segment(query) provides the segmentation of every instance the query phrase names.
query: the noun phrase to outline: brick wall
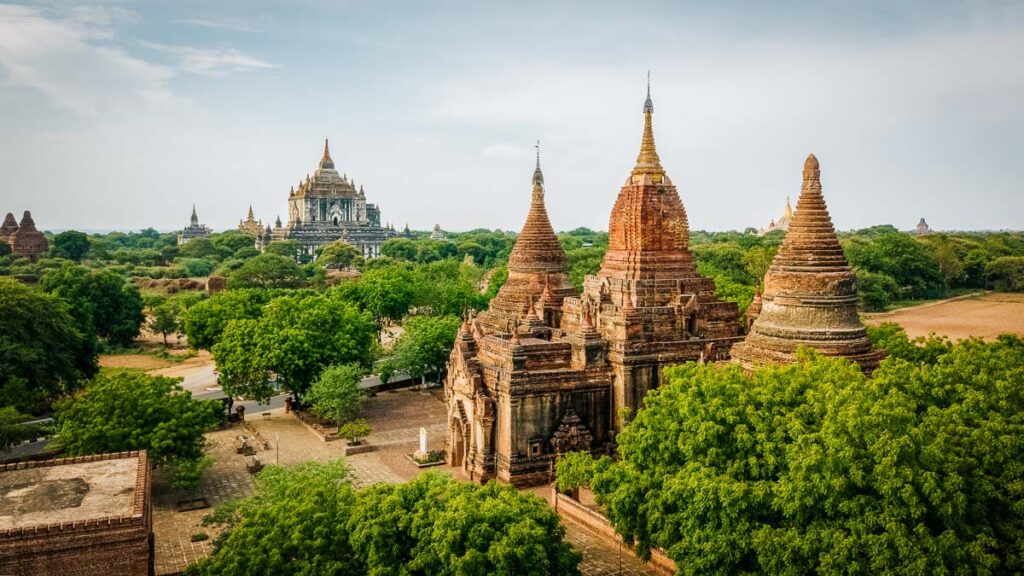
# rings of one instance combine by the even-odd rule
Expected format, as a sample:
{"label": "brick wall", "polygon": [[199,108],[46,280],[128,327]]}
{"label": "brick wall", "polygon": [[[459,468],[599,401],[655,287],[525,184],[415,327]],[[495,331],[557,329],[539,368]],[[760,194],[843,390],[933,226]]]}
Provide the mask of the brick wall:
{"label": "brick wall", "polygon": [[149,462],[145,451],[119,453],[35,462],[25,462],[0,466],[0,473],[10,470],[54,466],[66,464],[137,457],[138,461],[133,509],[130,515],[116,516],[9,529],[0,531],[0,576],[50,576],[144,576],[153,574],[152,560],[151,511],[150,497],[151,485]]}

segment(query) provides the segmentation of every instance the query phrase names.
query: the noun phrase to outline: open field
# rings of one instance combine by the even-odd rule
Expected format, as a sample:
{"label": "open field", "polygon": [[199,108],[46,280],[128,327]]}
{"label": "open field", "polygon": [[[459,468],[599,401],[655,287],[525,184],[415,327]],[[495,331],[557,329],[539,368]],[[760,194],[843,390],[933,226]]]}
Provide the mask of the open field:
{"label": "open field", "polygon": [[897,310],[890,312],[865,315],[865,321],[872,325],[888,322],[894,322],[902,326],[910,337],[925,336],[931,333],[947,336],[953,341],[973,336],[991,340],[1001,334],[1010,333],[1024,336],[1024,294],[1004,293],[986,293],[979,296],[951,299]]}

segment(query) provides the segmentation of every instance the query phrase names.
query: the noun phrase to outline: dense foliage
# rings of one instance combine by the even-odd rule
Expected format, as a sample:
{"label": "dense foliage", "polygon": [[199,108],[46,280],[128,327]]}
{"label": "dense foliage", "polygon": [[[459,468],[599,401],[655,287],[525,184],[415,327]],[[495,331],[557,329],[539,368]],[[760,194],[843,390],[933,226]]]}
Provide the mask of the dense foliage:
{"label": "dense foliage", "polygon": [[[826,574],[1021,573],[1024,565],[1024,340],[1007,336],[992,344],[973,339],[948,346],[945,353],[905,358],[906,342],[868,379],[851,363],[804,354],[800,363],[746,374],[737,366],[684,365],[666,370],[666,385],[649,394],[635,418],[617,438],[622,461],[574,459],[558,466],[577,486],[585,476],[618,531],[645,553],[654,545],[667,551],[683,574],[721,573]],[[885,340],[896,344],[900,335],[890,330]]]}
{"label": "dense foliage", "polygon": [[360,384],[366,372],[365,368],[358,364],[342,364],[328,367],[321,372],[314,381],[305,398],[306,403],[310,405],[313,412],[318,416],[336,424],[341,424],[353,417],[359,412],[366,395]]}
{"label": "dense foliage", "polygon": [[78,394],[64,398],[56,406],[59,443],[68,455],[83,455],[135,450],[147,450],[150,459],[157,465],[179,465],[202,458],[204,433],[224,419],[221,402],[206,400],[194,400],[189,392],[181,388],[175,379],[128,372],[109,375],[102,374],[93,380]]}
{"label": "dense foliage", "polygon": [[352,489],[342,460],[327,464],[309,463],[292,468],[267,467],[257,478],[257,490],[252,497],[218,510],[213,520],[226,522],[229,528],[213,555],[188,568],[189,575],[249,574],[302,575],[450,575],[469,576],[497,574],[546,575],[575,575],[580,557],[563,539],[565,533],[556,515],[540,498],[494,482],[485,486],[457,482],[446,475],[426,473],[403,485],[379,484],[363,490]]}
{"label": "dense foliage", "polygon": [[409,318],[404,324],[404,331],[395,344],[392,356],[387,361],[387,370],[392,373],[403,372],[414,378],[424,378],[432,373],[438,376],[438,382],[443,376],[443,372],[454,342],[455,336],[460,324],[459,318],[452,316],[420,316]]}
{"label": "dense foliage", "polygon": [[83,266],[73,265],[64,265],[47,271],[41,278],[40,285],[44,290],[58,295],[70,304],[72,313],[78,322],[79,330],[87,336],[97,336],[115,345],[128,345],[139,335],[144,319],[142,297],[138,288],[118,273],[108,270],[91,270]]}
{"label": "dense foliage", "polygon": [[264,306],[261,315],[255,319],[236,319],[228,322],[217,344],[211,348],[220,374],[219,380],[227,394],[266,400],[273,392],[271,376],[275,375],[278,384],[297,396],[303,396],[312,382],[327,366],[352,363],[368,366],[371,360],[371,350],[376,337],[371,317],[335,292],[323,294],[303,293],[278,297]]}
{"label": "dense foliage", "polygon": [[24,285],[12,279],[0,277],[0,406],[11,406],[24,413],[33,412],[39,403],[54,399],[62,394],[75,391],[83,381],[98,371],[95,342],[82,333],[65,300],[36,288]]}

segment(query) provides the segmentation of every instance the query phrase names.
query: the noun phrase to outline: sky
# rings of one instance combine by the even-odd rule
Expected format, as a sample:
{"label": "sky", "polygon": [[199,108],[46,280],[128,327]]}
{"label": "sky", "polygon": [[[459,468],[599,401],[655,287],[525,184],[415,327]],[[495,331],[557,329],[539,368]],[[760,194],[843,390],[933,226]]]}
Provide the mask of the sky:
{"label": "sky", "polygon": [[812,151],[821,161],[823,192],[839,230],[887,224],[910,230],[922,216],[939,230],[1023,229],[1024,221],[1024,2],[928,1],[514,2],[125,1],[88,4],[57,2],[0,5],[0,214],[30,209],[40,229],[179,229],[187,224],[193,203],[202,222],[218,230],[236,226],[251,204],[264,223],[285,215],[288,189],[315,169],[328,136],[335,165],[362,186],[387,223],[419,229],[519,229],[529,208],[535,141],[539,139],[549,213],[555,229],[607,229],[609,211],[639,152],[647,70],[651,70],[655,136],[662,163],[678,189],[693,229],[726,230],[763,226],[799,193],[803,160]]}

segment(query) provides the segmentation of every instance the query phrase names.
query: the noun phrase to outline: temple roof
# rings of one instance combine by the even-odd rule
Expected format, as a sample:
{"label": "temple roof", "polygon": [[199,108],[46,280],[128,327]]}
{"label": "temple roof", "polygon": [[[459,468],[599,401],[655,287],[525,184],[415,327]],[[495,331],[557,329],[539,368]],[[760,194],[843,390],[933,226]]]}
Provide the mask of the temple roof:
{"label": "temple roof", "polygon": [[563,271],[565,267],[565,254],[550,223],[544,199],[543,174],[540,167],[538,147],[536,166],[532,180],[533,184],[530,209],[523,227],[510,254],[508,267],[509,271]]}
{"label": "temple roof", "polygon": [[0,226],[0,237],[7,237],[14,233],[18,229],[18,225],[13,213],[8,212]]}

